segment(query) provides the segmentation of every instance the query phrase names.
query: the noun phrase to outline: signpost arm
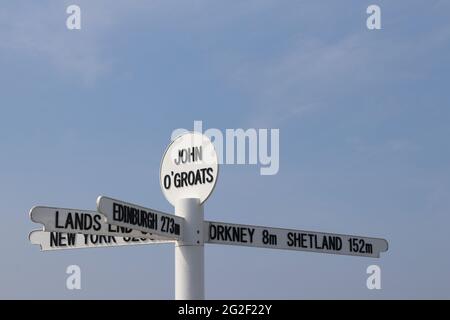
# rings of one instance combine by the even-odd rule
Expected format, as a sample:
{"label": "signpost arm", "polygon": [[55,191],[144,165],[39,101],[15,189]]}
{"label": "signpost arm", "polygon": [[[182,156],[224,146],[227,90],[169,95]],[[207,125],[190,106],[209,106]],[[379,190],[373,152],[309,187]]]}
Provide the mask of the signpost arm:
{"label": "signpost arm", "polygon": [[190,198],[186,199],[180,199],[175,206],[175,214],[185,219],[183,228],[184,235],[182,240],[176,242],[175,249],[175,296],[176,300],[201,300],[205,299],[204,288],[204,229],[203,225],[204,221],[204,211],[199,199]]}

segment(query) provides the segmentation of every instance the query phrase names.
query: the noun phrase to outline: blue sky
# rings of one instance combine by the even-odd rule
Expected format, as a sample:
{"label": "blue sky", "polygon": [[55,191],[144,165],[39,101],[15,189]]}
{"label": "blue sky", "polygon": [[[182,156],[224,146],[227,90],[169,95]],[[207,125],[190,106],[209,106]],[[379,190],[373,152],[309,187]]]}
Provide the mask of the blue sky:
{"label": "blue sky", "polygon": [[[211,220],[383,237],[389,240],[390,250],[378,260],[297,252],[217,246],[206,246],[206,294],[208,298],[450,298],[450,232],[450,146],[449,139],[450,3],[446,1],[279,1],[259,0],[237,1],[17,1],[2,2],[0,13],[0,221],[0,298],[143,298],[170,299],[174,296],[174,249],[168,245],[42,253],[28,242],[28,232],[39,227],[30,221],[27,213],[34,204],[94,209],[97,195],[106,195],[166,211],[173,210],[163,196],[159,186],[159,164],[174,128],[192,128],[195,120],[202,120],[204,128],[280,128],[280,172],[274,176],[260,176],[258,166],[223,165],[215,192],[205,206],[205,217]],[[82,31],[66,30],[66,6],[77,3],[82,9]],[[82,291],[66,290],[66,266],[77,263],[82,269]],[[366,288],[366,267],[376,263],[382,268],[382,291],[371,291]],[[366,7],[377,3],[382,9],[382,31],[369,31],[366,27]]]}

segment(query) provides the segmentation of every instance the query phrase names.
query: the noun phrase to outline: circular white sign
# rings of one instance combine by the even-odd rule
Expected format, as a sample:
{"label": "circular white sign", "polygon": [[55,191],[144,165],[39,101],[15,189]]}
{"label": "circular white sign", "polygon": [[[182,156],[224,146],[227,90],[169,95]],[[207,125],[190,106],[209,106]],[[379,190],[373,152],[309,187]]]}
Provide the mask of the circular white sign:
{"label": "circular white sign", "polygon": [[163,193],[167,200],[174,206],[180,199],[187,198],[199,198],[201,203],[205,202],[212,192],[216,184],[219,168],[217,154],[209,138],[202,134],[197,132],[190,132],[177,137],[168,147],[162,159],[160,171],[160,182]]}

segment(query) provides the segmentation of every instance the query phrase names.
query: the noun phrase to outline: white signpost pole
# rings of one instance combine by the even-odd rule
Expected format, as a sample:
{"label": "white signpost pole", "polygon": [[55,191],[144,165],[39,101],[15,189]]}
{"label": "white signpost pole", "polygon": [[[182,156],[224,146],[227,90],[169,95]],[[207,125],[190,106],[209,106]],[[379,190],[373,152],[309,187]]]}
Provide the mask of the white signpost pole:
{"label": "white signpost pole", "polygon": [[204,215],[203,204],[208,198],[214,189],[217,179],[219,166],[217,154],[209,138],[199,133],[192,132],[182,135],[175,139],[168,147],[162,159],[160,171],[160,182],[162,191],[166,198],[175,208],[175,214],[184,220],[183,229],[183,236],[177,240],[175,248],[175,300],[201,300],[205,299],[204,278]]}
{"label": "white signpost pole", "polygon": [[175,214],[185,219],[184,240],[176,242],[175,249],[175,300],[203,300],[205,296],[204,279],[204,230],[203,226],[204,220],[204,211],[199,199],[193,198],[188,198],[179,200],[175,208]]}

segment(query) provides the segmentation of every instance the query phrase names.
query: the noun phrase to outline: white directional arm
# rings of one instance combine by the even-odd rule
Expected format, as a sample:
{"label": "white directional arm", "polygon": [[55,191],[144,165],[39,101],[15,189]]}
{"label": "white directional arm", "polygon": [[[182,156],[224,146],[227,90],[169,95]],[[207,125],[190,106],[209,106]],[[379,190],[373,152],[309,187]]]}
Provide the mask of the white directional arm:
{"label": "white directional arm", "polygon": [[285,229],[246,225],[242,225],[208,221],[204,223],[205,243],[245,246],[278,249],[294,250],[356,256],[379,258],[381,252],[388,251],[388,243],[385,239],[317,232],[311,231]]}
{"label": "white directional arm", "polygon": [[174,241],[166,240],[153,240],[146,238],[105,236],[97,235],[51,232],[47,232],[40,230],[34,230],[29,235],[29,239],[32,244],[39,245],[42,251],[66,250],[71,249],[100,248],[98,247],[112,247],[136,245],[160,244],[169,243],[174,243]]}
{"label": "white directional arm", "polygon": [[97,198],[97,211],[106,217],[106,221],[110,224],[150,233],[165,237],[172,240],[178,240],[182,239],[183,225],[184,219],[180,217],[152,209],[102,196]]}
{"label": "white directional arm", "polygon": [[30,211],[30,217],[33,222],[39,223],[44,226],[44,231],[51,232],[78,233],[92,235],[99,235],[121,237],[126,237],[147,238],[155,240],[167,240],[167,238],[129,228],[121,227],[115,225],[111,225],[107,223],[103,215],[95,211],[84,210],[80,209],[74,209],[58,208],[42,206],[35,206]]}

